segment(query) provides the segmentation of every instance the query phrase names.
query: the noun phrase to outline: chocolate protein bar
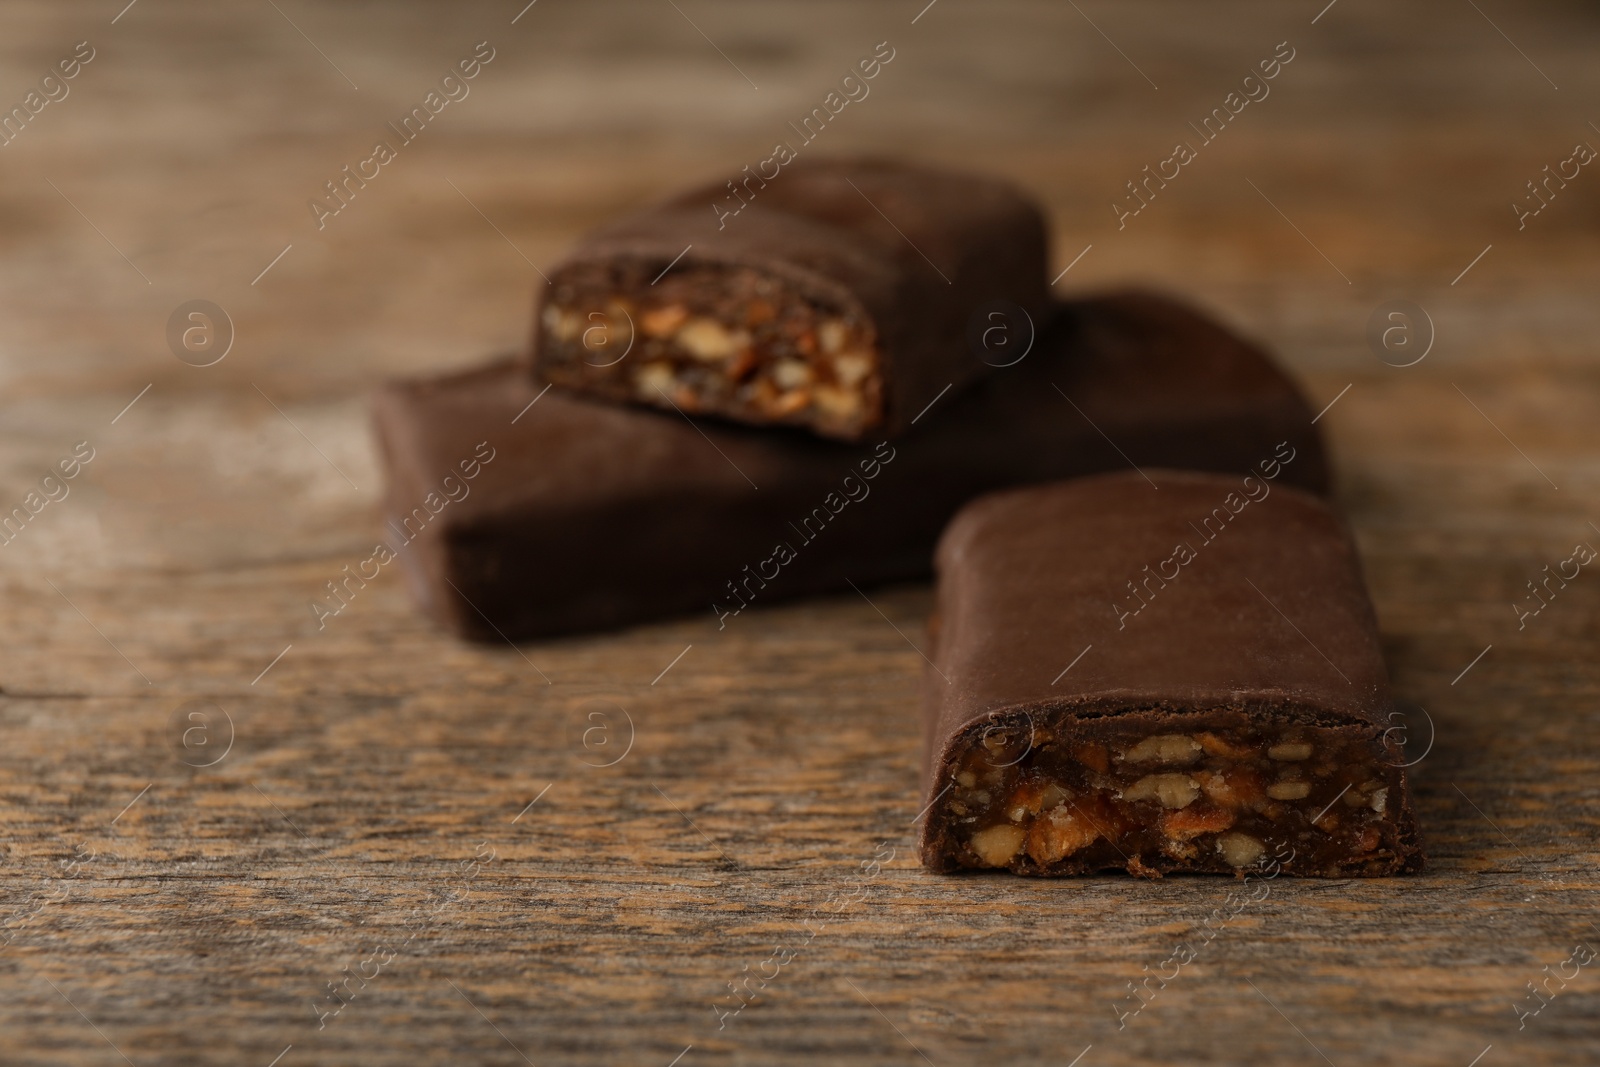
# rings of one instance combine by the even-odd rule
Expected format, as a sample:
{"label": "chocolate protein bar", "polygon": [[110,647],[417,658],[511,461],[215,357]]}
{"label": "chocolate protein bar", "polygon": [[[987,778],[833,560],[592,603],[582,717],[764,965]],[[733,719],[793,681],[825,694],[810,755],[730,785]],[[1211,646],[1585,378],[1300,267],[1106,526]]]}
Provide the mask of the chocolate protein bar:
{"label": "chocolate protein bar", "polygon": [[[535,314],[534,369],[544,381],[599,397],[760,424],[801,426],[825,437],[854,441],[895,437],[947,386],[959,391],[989,368],[965,344],[969,325],[986,307],[1008,303],[1038,318],[1048,303],[1046,226],[1041,211],[1015,186],[992,179],[874,160],[795,161],[770,181],[759,176],[695,189],[597,230],[552,272]],[[723,210],[731,187],[744,206],[734,216]]]}
{"label": "chocolate protein bar", "polygon": [[1149,470],[1119,473],[992,494],[970,504],[952,522],[939,543],[936,634],[926,677],[926,812],[921,844],[923,863],[934,870],[997,869],[1030,875],[1065,875],[1117,869],[1148,877],[1174,871],[1249,873],[1271,859],[1283,873],[1324,876],[1386,875],[1420,870],[1422,860],[1374,615],[1348,533],[1322,500],[1256,473],[1244,476]]}
{"label": "chocolate protein bar", "polygon": [[461,635],[484,640],[543,636],[620,626],[682,612],[710,611],[725,628],[751,606],[795,596],[929,574],[934,540],[962,503],[992,489],[1127,467],[1130,463],[1238,472],[1267,471],[1277,480],[1322,490],[1328,477],[1310,411],[1264,354],[1203,317],[1160,297],[1132,292],[1065,305],[1025,359],[996,371],[967,394],[940,402],[905,438],[853,446],[795,431],[763,430],[602,403],[536,385],[513,363],[387,386],[376,398],[375,419],[387,476],[387,537],[424,609]]}

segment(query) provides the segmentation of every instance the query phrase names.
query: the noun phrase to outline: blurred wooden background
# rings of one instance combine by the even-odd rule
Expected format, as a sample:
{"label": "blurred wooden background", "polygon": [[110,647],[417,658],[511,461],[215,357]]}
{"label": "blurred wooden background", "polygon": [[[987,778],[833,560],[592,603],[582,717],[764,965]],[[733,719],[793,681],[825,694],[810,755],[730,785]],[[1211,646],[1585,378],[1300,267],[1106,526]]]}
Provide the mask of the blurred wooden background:
{"label": "blurred wooden background", "polygon": [[[1600,546],[1600,373],[1595,356],[1600,171],[1583,166],[1521,230],[1512,204],[1583,143],[1600,146],[1600,15],[1581,3],[971,3],[504,2],[440,4],[100,0],[9,4],[0,15],[0,105],[15,107],[83,40],[94,55],[0,152],[0,505],[9,512],[80,440],[95,458],[0,551],[0,1060],[32,1064],[464,1064],[1081,1063],[1578,1064],[1600,1050],[1600,968],[1574,949],[1596,950],[1600,579],[1585,570],[1520,631],[1513,603],[1581,541]],[[1060,292],[1136,280],[1182,293],[1275,347],[1324,416],[1401,694],[1429,712],[1438,736],[1414,774],[1433,869],[1412,880],[1270,885],[1134,1018],[1128,984],[1156,972],[1239,887],[1219,880],[935,878],[915,865],[918,653],[860,596],[761,610],[719,634],[707,617],[519,648],[464,646],[423,624],[388,574],[319,632],[309,603],[377,538],[379,481],[363,396],[383,376],[467,365],[522,343],[537,273],[589,225],[677,186],[753,164],[882,40],[896,57],[808,151],[872,150],[990,170],[1018,179],[1053,211]],[[307,203],[485,40],[495,58],[320,232]],[[1295,58],[1149,206],[1119,230],[1110,204],[1286,41]],[[1368,318],[1391,298],[1422,306],[1438,335],[1422,363],[1394,368],[1368,347]],[[224,360],[195,368],[168,350],[168,316],[201,298],[226,309],[236,337]],[[920,640],[927,588],[869,591],[888,620]]]}

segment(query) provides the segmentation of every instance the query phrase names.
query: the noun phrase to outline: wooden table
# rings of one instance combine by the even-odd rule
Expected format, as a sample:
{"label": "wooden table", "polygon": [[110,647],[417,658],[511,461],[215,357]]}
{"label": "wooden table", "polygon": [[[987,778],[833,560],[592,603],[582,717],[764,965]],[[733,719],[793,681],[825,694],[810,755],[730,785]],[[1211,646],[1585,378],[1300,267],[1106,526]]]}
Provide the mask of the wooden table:
{"label": "wooden table", "polygon": [[[345,4],[97,1],[8,5],[0,19],[9,103],[87,39],[95,56],[1,153],[0,502],[10,509],[83,440],[95,458],[1,550],[0,1061],[33,1064],[522,1064],[892,1063],[1581,1065],[1600,1060],[1600,964],[1562,963],[1600,945],[1596,906],[1600,578],[1585,571],[1519,630],[1525,583],[1600,535],[1600,378],[1594,357],[1600,174],[1585,166],[1520,227],[1512,204],[1581,142],[1600,146],[1600,22],[1581,5],[1159,3],[731,3]],[[896,57],[809,151],[872,150],[993,170],[1034,189],[1055,214],[1059,292],[1134,280],[1182,292],[1275,347],[1321,409],[1401,695],[1432,716],[1434,744],[1413,772],[1432,868],[1408,880],[1247,884],[1210,879],[930,877],[915,863],[918,651],[930,590],[899,586],[754,612],[719,634],[707,616],[519,648],[466,646],[424,624],[388,575],[319,631],[309,602],[379,537],[377,470],[363,396],[383,376],[468,365],[521,342],[538,273],[585,227],[680,184],[752,164],[881,40]],[[309,202],[483,41],[494,53],[469,86],[319,230]],[[1121,230],[1111,204],[1285,40],[1295,58]],[[1390,298],[1425,308],[1437,338],[1420,364],[1388,366],[1366,342],[1369,317]],[[166,335],[175,308],[201,298],[225,309],[235,336],[225,359],[204,368],[175,359]],[[1219,907],[1231,918],[1136,1016],[1129,983],[1158,972]]]}

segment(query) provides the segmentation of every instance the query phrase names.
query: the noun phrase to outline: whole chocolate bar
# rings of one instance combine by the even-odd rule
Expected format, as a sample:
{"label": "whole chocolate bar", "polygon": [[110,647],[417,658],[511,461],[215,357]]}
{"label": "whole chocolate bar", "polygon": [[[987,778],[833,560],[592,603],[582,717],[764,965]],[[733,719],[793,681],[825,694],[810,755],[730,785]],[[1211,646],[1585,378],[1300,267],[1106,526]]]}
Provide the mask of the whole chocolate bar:
{"label": "whole chocolate bar", "polygon": [[700,187],[596,231],[553,271],[535,312],[535,372],[547,381],[599,397],[766,425],[798,425],[826,437],[854,441],[897,436],[945,388],[961,389],[989,369],[966,348],[967,324],[988,305],[1015,304],[1039,320],[1048,303],[1046,225],[1039,209],[1017,188],[996,180],[883,161],[795,161],[771,181],[748,176],[736,190],[743,206],[735,215],[717,207],[731,199],[723,185]]}
{"label": "whole chocolate bar", "polygon": [[485,640],[553,635],[629,624],[681,612],[712,611],[724,627],[749,607],[793,596],[929,574],[936,537],[959,506],[978,494],[1002,487],[1147,464],[1242,472],[1272,462],[1280,480],[1322,490],[1327,476],[1311,414],[1292,386],[1261,352],[1196,313],[1156,296],[1128,293],[1067,305],[1024,360],[996,371],[967,394],[937,404],[908,437],[864,447],[831,442],[794,431],[760,431],[663,412],[607,405],[535,386],[520,367],[507,363],[443,377],[390,385],[376,397],[375,418],[388,476],[388,534],[423,607],[458,633]]}
{"label": "whole chocolate bar", "polygon": [[925,675],[926,751],[922,859],[933,870],[1000,869],[1028,875],[1064,875],[1116,869],[1150,877],[1173,871],[1244,873],[1270,862],[1284,873],[1325,876],[1383,875],[1420,870],[1422,860],[1376,624],[1352,542],[1322,500],[1270,480],[1266,469],[1243,477],[1156,470],[1113,474],[989,495],[965,507],[940,539],[934,649]]}

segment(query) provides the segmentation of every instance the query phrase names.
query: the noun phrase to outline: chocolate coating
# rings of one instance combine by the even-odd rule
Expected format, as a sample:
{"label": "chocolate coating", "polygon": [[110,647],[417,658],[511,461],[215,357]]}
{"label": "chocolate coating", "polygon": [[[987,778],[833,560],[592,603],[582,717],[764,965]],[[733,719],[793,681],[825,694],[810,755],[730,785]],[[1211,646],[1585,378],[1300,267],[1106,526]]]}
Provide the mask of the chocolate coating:
{"label": "chocolate coating", "polygon": [[[794,431],[751,429],[663,412],[601,404],[553,389],[543,394],[514,363],[388,386],[377,395],[374,415],[388,479],[389,532],[422,607],[457,632],[476,639],[524,638],[622,626],[680,612],[705,611],[734,626],[741,605],[929,574],[934,541],[952,514],[970,498],[997,488],[1149,464],[1245,473],[1286,442],[1297,454],[1278,479],[1320,490],[1327,485],[1321,447],[1305,403],[1261,351],[1192,311],[1157,296],[1131,292],[1064,305],[1025,360],[995,372],[963,396],[943,398],[906,437],[881,445],[845,445]],[[466,486],[466,495],[430,514],[425,501],[477,451],[481,443],[495,455]],[[777,563],[777,546],[786,545],[795,558]]]}
{"label": "chocolate coating", "polygon": [[[1272,842],[1294,852],[1280,869],[1295,874],[1386,874],[1419,869],[1421,862],[1375,619],[1354,548],[1341,522],[1321,500],[1261,473],[1241,477],[1157,469],[1112,474],[988,495],[963,508],[938,543],[936,637],[926,678],[924,864],[939,871],[996,866],[1027,874],[1069,874],[1116,867],[1147,875],[1176,870],[1238,871],[1221,853],[1248,854]],[[1053,784],[1061,809],[1051,825],[1032,798]]]}
{"label": "chocolate coating", "polygon": [[[913,418],[948,385],[958,393],[990,369],[965,344],[969,320],[991,302],[1009,301],[1040,321],[1047,308],[1047,226],[1039,208],[1017,188],[999,180],[876,159],[803,159],[741,194],[751,200],[731,218],[712,209],[730,200],[725,184],[703,185],[605,226],[581,241],[540,290],[533,344],[535,374],[562,387],[606,398],[761,424],[795,425],[840,440],[890,439],[907,431]],[[772,361],[830,376],[830,361],[816,350],[821,321],[850,334],[865,381],[817,383],[830,392],[811,406],[812,384],[797,378],[791,391],[755,393],[756,364]],[[669,334],[683,323],[673,313],[688,308],[710,336],[700,358],[679,356],[678,375],[667,377]],[[768,342],[755,344],[765,355],[735,355],[730,336],[765,331]],[[819,406],[831,396],[834,411]]]}

